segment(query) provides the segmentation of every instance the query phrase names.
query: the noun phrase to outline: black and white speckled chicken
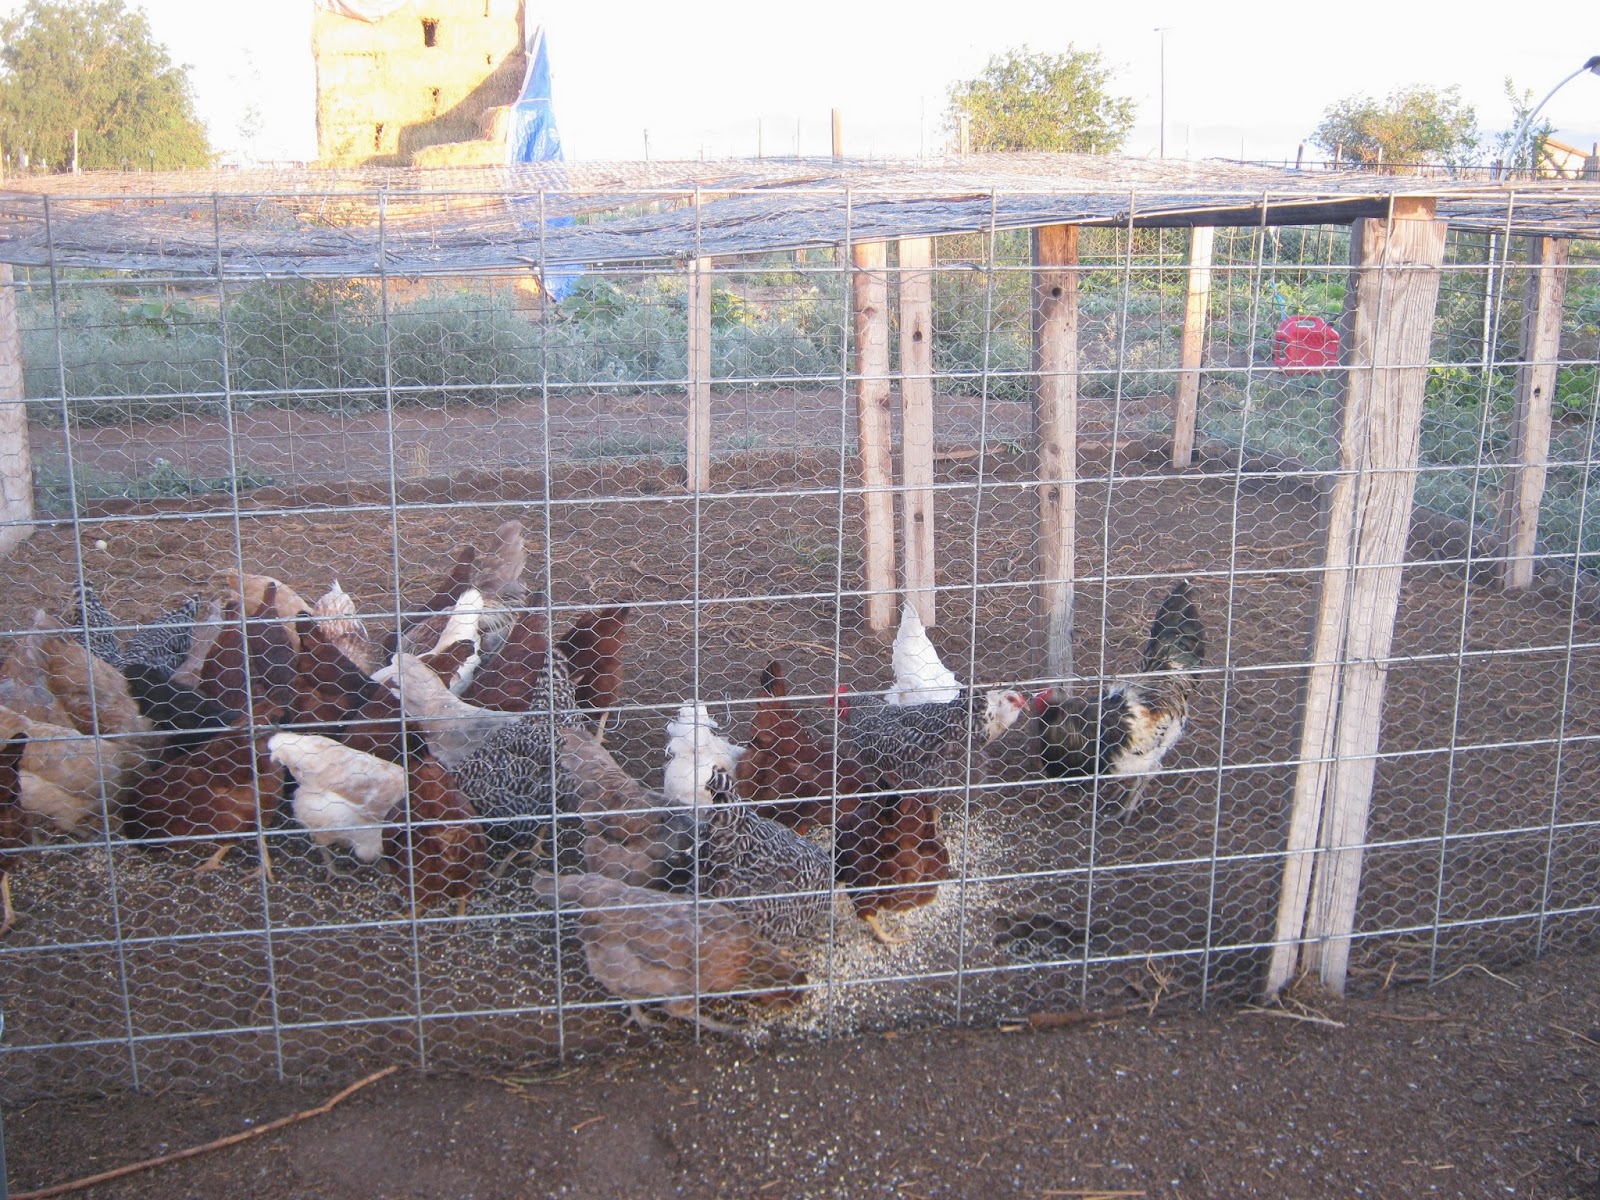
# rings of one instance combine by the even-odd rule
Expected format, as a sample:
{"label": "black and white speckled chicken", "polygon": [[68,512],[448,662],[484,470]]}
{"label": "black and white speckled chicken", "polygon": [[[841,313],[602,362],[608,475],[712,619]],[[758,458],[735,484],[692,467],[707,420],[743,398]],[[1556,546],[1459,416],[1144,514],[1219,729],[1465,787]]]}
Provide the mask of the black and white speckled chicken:
{"label": "black and white speckled chicken", "polygon": [[879,699],[840,699],[842,750],[870,775],[886,781],[894,788],[936,787],[943,783],[950,757],[970,743],[976,749],[1005,734],[1028,708],[1028,698],[1019,691],[962,687],[954,700],[942,703],[895,704]]}
{"label": "black and white speckled chicken", "polygon": [[826,850],[777,822],[756,814],[750,804],[739,800],[732,775],[710,765],[705,785],[713,803],[696,807],[674,803],[624,772],[594,734],[582,729],[563,730],[562,783],[563,804],[584,815],[584,869],[633,885],[689,893],[724,901],[746,919],[760,936],[780,946],[800,945],[820,933],[832,904],[832,866]]}
{"label": "black and white speckled chicken", "polygon": [[176,671],[189,653],[199,612],[199,597],[194,596],[172,609],[162,613],[148,623],[132,628],[125,637],[119,637],[117,630],[123,626],[101,601],[92,585],[85,584],[74,587],[74,605],[66,620],[68,626],[87,628],[91,654],[120,669],[130,664],[142,664],[156,668],[167,674]]}
{"label": "black and white speckled chicken", "polygon": [[1180,580],[1162,603],[1153,622],[1136,675],[1116,677],[1098,697],[1077,697],[1055,687],[1035,697],[1035,708],[1044,722],[1044,761],[1048,774],[1062,778],[1111,777],[1125,793],[1120,805],[1120,816],[1132,815],[1140,803],[1149,777],[1159,770],[1166,755],[1182,737],[1187,723],[1194,670],[1201,665],[1205,651],[1204,629],[1189,580]]}
{"label": "black and white speckled chicken", "polygon": [[[556,813],[571,811],[564,803],[559,774],[559,759],[553,746],[551,713],[544,712],[513,716],[514,720],[496,731],[451,768],[457,788],[480,817],[491,844],[520,850],[535,847],[548,835]],[[573,707],[554,715],[556,732],[585,724],[583,715]]]}

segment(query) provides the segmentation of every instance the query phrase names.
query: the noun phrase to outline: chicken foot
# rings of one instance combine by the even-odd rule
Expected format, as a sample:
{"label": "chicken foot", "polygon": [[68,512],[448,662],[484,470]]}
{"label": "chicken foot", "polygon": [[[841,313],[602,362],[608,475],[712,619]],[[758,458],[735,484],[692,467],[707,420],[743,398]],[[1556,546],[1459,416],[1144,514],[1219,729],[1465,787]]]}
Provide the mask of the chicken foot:
{"label": "chicken foot", "polygon": [[759,1037],[759,1033],[746,1027],[735,1025],[715,1019],[697,1010],[697,1006],[691,998],[663,1002],[663,1009],[670,1015],[694,1024],[709,1031],[729,1036],[752,1040]]}
{"label": "chicken foot", "polygon": [[913,939],[908,935],[895,936],[888,933],[881,924],[881,916],[878,912],[864,914],[860,917],[870,928],[879,942],[887,946],[894,946],[906,943]]}

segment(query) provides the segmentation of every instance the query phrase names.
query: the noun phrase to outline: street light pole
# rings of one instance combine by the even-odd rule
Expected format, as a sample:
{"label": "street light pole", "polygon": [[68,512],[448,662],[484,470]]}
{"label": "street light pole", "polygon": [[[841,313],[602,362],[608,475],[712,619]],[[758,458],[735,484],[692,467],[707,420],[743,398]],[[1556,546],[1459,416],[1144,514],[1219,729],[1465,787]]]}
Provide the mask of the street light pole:
{"label": "street light pole", "polygon": [[[1534,108],[1530,111],[1514,134],[1507,155],[1507,168],[1515,171],[1521,143],[1536,116],[1561,88],[1581,74],[1588,72],[1600,75],[1600,54],[1590,57],[1584,64],[1556,84]],[[1537,166],[1536,162],[1531,165],[1530,175],[1536,174]]]}
{"label": "street light pole", "polygon": [[1170,27],[1156,27],[1155,31],[1160,35],[1159,70],[1159,120],[1160,124],[1159,133],[1159,158],[1164,160],[1165,156],[1165,36]]}

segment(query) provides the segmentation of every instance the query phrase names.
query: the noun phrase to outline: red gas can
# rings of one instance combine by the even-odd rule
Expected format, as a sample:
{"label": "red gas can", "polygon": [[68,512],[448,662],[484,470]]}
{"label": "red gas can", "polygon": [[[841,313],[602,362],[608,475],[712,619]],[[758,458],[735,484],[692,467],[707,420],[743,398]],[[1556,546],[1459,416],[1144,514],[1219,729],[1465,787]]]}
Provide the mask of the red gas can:
{"label": "red gas can", "polygon": [[1277,326],[1275,334],[1274,365],[1287,374],[1307,373],[1338,366],[1340,354],[1340,337],[1337,329],[1320,317],[1305,315],[1285,317]]}

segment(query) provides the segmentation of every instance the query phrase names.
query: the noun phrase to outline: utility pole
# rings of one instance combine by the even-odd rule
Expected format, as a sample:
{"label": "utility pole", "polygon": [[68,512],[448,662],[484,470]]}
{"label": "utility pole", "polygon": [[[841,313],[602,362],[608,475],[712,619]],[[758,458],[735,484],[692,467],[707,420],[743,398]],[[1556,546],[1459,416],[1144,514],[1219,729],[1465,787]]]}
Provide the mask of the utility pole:
{"label": "utility pole", "polygon": [[1154,31],[1158,33],[1160,40],[1159,63],[1159,119],[1160,123],[1159,136],[1159,158],[1164,160],[1165,156],[1165,48],[1166,34],[1170,27],[1156,27]]}

